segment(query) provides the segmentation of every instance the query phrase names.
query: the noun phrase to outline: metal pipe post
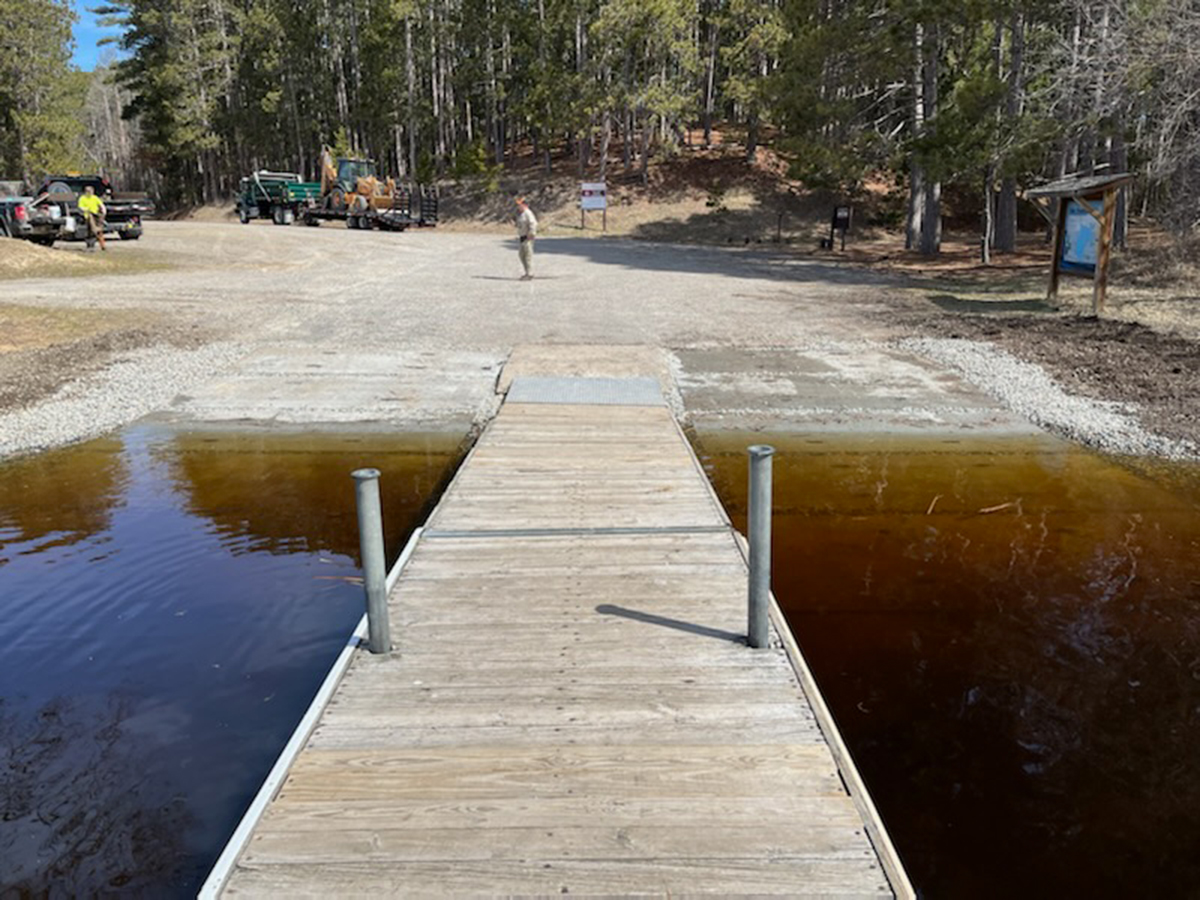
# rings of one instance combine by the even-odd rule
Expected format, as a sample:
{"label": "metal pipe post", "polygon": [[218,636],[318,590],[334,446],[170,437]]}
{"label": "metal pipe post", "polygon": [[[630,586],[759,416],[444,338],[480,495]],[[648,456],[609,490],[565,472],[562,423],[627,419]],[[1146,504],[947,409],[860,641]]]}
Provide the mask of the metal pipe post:
{"label": "metal pipe post", "polygon": [[351,473],[356,483],[357,510],[369,632],[369,648],[372,653],[385,653],[391,650],[390,629],[388,615],[383,530],[379,485],[380,471],[372,468],[363,468]]}
{"label": "metal pipe post", "polygon": [[748,645],[754,648],[766,648],[769,642],[769,603],[771,572],[772,457],[776,450],[768,445],[754,445],[749,447],[748,533],[749,555],[748,622]]}

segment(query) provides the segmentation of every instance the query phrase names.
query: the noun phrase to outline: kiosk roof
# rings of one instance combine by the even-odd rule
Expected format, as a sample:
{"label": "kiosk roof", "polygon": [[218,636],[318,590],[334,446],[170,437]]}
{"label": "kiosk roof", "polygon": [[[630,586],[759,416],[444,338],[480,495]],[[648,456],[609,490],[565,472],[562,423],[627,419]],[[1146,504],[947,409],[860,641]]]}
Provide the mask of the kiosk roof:
{"label": "kiosk roof", "polygon": [[1027,190],[1023,193],[1026,198],[1084,196],[1102,193],[1106,190],[1119,187],[1133,180],[1135,176],[1130,173],[1110,173],[1106,174],[1086,176],[1074,175]]}

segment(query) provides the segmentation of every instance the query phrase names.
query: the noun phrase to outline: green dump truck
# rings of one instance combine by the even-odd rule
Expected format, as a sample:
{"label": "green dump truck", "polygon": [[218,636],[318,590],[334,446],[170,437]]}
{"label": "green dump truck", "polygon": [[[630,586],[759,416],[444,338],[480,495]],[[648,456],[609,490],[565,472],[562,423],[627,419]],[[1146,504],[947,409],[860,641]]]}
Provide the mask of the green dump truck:
{"label": "green dump truck", "polygon": [[298,218],[304,218],[305,211],[321,204],[321,184],[317,182],[304,182],[299,174],[261,170],[240,180],[237,209],[240,220],[244,225],[257,218],[270,218],[277,225],[290,225]]}

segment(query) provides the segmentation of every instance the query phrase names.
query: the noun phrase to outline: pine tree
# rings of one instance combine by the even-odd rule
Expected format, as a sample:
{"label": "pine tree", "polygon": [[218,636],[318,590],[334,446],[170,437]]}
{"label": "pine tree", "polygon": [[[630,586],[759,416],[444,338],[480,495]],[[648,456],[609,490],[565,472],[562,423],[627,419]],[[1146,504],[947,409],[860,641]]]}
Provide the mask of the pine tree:
{"label": "pine tree", "polygon": [[0,164],[6,174],[12,173],[30,185],[46,174],[81,167],[85,158],[85,133],[84,106],[89,78],[71,65],[71,28],[76,17],[66,0],[8,0],[0,6]]}

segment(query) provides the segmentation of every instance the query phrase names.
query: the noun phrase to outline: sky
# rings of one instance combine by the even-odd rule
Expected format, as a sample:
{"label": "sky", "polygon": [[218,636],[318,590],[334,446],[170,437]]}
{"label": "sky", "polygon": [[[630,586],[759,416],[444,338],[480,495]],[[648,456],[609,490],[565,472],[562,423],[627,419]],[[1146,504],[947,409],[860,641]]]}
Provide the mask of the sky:
{"label": "sky", "polygon": [[73,62],[80,70],[89,71],[94,70],[102,54],[107,55],[115,52],[115,48],[108,45],[97,47],[97,41],[106,36],[115,36],[119,34],[119,29],[102,29],[96,22],[96,16],[89,12],[86,7],[102,5],[102,0],[71,0],[71,5],[78,17],[74,27],[75,44]]}

